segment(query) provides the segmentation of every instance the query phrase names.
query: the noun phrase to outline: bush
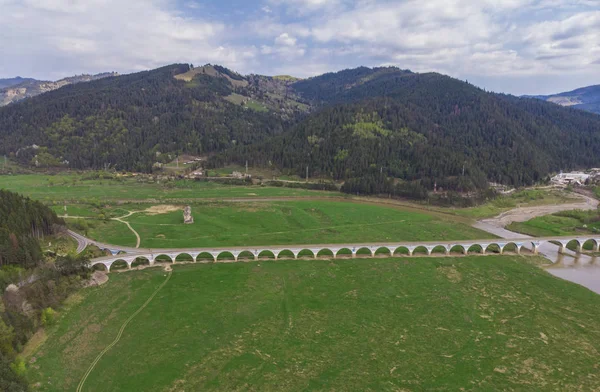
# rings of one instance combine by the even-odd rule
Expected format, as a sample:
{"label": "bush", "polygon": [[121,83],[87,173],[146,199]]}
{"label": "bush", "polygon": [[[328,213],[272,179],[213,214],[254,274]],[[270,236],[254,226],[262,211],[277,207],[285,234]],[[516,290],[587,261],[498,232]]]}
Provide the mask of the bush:
{"label": "bush", "polygon": [[41,314],[41,322],[43,326],[50,326],[54,324],[55,323],[55,319],[56,313],[51,307],[48,307],[43,310]]}
{"label": "bush", "polygon": [[19,377],[23,377],[25,376],[26,370],[25,361],[21,358],[17,358],[10,366],[11,370]]}

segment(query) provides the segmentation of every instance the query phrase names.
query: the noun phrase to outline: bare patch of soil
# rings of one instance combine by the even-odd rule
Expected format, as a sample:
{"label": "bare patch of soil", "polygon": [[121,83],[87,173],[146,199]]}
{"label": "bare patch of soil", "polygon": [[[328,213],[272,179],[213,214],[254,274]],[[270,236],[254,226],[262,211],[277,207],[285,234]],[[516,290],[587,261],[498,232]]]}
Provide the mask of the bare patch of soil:
{"label": "bare patch of soil", "polygon": [[182,206],[168,205],[157,205],[148,208],[142,212],[152,215],[164,214],[177,211],[182,210]]}
{"label": "bare patch of soil", "polygon": [[108,274],[106,272],[102,271],[95,271],[92,275],[89,281],[84,284],[85,287],[99,286],[105,283],[109,280]]}

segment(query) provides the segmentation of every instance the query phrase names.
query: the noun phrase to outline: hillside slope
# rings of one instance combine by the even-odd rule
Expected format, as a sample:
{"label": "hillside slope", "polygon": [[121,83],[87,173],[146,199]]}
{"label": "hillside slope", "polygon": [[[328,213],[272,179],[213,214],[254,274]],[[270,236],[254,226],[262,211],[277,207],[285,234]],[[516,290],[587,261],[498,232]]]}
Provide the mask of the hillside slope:
{"label": "hillside slope", "polygon": [[14,82],[6,82],[3,87],[0,79],[0,106],[4,106],[31,97],[39,95],[46,92],[52,91],[67,85],[83,82],[87,82],[111,76],[119,75],[115,73],[102,73],[95,75],[79,75],[61,79],[57,81],[41,81],[33,79],[22,79],[24,78],[6,79]]}
{"label": "hillside slope", "polygon": [[22,83],[29,81],[33,81],[36,79],[28,78],[17,77],[13,78],[8,78],[0,79],[0,89],[2,89]]}
{"label": "hillside slope", "polygon": [[551,95],[530,96],[535,98],[558,104],[562,106],[567,106],[595,113],[600,114],[600,85],[595,85],[577,89],[572,91]]}
{"label": "hillside slope", "polygon": [[538,101],[488,93],[469,84],[438,74],[416,74],[393,68],[359,68],[297,82],[293,86],[304,98],[316,101],[323,109],[284,134],[262,144],[234,149],[213,159],[215,165],[248,160],[257,165],[272,163],[302,175],[308,165],[311,176],[330,176],[357,185],[357,192],[389,191],[388,179],[419,180],[419,185],[432,190],[435,183],[447,189],[467,190],[484,187],[490,181],[514,185],[530,184],[543,178],[551,171],[579,167],[589,167],[599,163],[600,119],[594,115]]}
{"label": "hillside slope", "polygon": [[[298,113],[293,110],[273,111],[257,102],[242,102],[251,98],[239,94],[240,90],[224,77],[199,72],[186,81],[174,77],[191,71],[189,65],[172,65],[154,70],[66,86],[54,91],[0,109],[0,153],[13,156],[18,162],[43,166],[64,166],[76,168],[100,168],[111,167],[128,170],[150,171],[155,162],[169,162],[176,153],[202,154],[222,150],[238,144],[250,144],[282,132],[285,124]],[[242,98],[240,103],[229,102],[232,96]]]}
{"label": "hillside slope", "polygon": [[244,76],[215,64],[194,68],[186,64],[176,64],[154,70],[67,86],[40,96],[0,109],[0,154],[7,154],[23,164],[80,168],[113,168],[128,170],[151,171],[157,162],[167,162],[182,153],[211,156],[210,165],[217,166],[232,163],[277,166],[291,173],[305,175],[307,165],[310,176],[324,176],[346,181],[346,190],[371,193],[391,192],[399,181],[419,195],[435,187],[463,191],[485,188],[490,181],[513,185],[530,184],[545,178],[551,171],[600,166],[600,116],[536,100],[488,93],[470,84],[436,73],[418,74],[392,67],[351,69],[303,80],[257,75]]}

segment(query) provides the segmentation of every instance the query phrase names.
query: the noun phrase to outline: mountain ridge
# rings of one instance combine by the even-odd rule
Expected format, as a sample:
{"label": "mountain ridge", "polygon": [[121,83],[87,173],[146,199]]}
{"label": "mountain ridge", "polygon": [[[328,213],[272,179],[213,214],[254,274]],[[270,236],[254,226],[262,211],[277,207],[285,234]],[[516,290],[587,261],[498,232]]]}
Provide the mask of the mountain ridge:
{"label": "mountain ridge", "polygon": [[[0,79],[0,107],[47,92],[52,91],[64,86],[71,84],[91,81],[106,77],[118,76],[118,73],[112,72],[106,72],[93,75],[87,74],[76,75],[60,79],[56,81],[45,81],[27,78]],[[4,83],[4,87],[2,87],[2,80],[9,81]]]}
{"label": "mountain ridge", "polygon": [[529,98],[534,98],[554,103],[563,106],[568,106],[598,114],[600,114],[600,85],[590,85],[592,86],[582,87],[571,91],[548,95],[541,95],[523,96]]}
{"label": "mountain ridge", "polygon": [[276,166],[286,172],[304,175],[308,165],[310,176],[328,177],[345,182],[347,191],[366,193],[388,193],[400,184],[419,196],[435,187],[463,191],[485,188],[489,181],[518,186],[543,180],[551,171],[600,165],[600,119],[596,115],[538,100],[491,93],[465,82],[437,73],[420,74],[394,67],[356,68],[299,80],[258,75],[243,75],[218,65],[207,65],[195,68],[187,64],[174,64],[153,70],[66,86],[0,109],[0,151],[23,164],[77,168],[115,168],[119,170],[153,171],[180,154],[208,156],[210,167],[248,161],[255,166]]}

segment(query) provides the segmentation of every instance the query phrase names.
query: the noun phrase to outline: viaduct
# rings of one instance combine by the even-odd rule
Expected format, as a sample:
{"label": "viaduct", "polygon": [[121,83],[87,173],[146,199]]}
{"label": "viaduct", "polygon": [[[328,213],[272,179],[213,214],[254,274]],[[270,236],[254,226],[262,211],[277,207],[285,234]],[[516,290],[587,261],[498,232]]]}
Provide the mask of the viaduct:
{"label": "viaduct", "polygon": [[305,257],[334,259],[340,257],[373,257],[377,255],[398,256],[412,256],[417,253],[421,255],[448,255],[452,253],[466,254],[503,254],[507,252],[519,254],[525,249],[533,254],[537,254],[541,245],[551,243],[559,246],[559,252],[563,253],[568,247],[575,248],[577,252],[582,252],[584,247],[590,245],[594,251],[598,251],[600,246],[600,236],[593,237],[545,237],[514,239],[496,239],[455,241],[388,243],[352,244],[302,245],[212,248],[168,249],[146,249],[124,248],[118,246],[108,245],[101,249],[110,250],[113,255],[89,260],[92,266],[101,265],[109,272],[115,262],[125,262],[129,269],[135,261],[143,261],[153,265],[158,261],[166,260],[175,263],[179,256],[186,256],[194,261],[211,262],[236,262],[240,260],[258,260],[265,257],[273,259],[296,259]]}

